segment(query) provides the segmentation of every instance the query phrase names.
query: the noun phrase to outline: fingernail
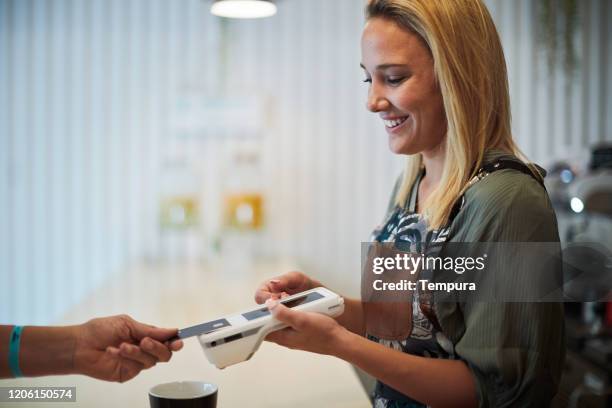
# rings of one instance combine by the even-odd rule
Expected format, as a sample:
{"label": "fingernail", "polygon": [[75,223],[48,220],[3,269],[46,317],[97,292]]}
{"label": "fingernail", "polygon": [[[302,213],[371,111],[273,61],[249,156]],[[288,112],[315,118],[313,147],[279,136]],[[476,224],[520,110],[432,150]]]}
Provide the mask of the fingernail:
{"label": "fingernail", "polygon": [[270,279],[270,283],[274,283],[275,284],[280,283],[280,280],[276,279],[272,279],[271,281]]}

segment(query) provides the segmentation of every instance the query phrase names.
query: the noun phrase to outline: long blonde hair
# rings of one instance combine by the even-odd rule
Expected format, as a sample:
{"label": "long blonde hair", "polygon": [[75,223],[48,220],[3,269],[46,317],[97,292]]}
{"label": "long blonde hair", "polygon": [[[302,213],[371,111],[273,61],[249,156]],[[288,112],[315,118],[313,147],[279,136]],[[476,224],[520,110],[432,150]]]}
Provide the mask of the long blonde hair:
{"label": "long blonde hair", "polygon": [[[423,206],[430,229],[436,229],[446,224],[455,201],[464,193],[468,183],[475,175],[482,163],[485,150],[498,149],[523,157],[511,135],[511,115],[506,65],[500,38],[486,6],[479,0],[371,0],[366,7],[366,19],[381,18],[389,20],[421,37],[429,49],[433,58],[435,76],[442,95],[447,124],[445,165],[439,185],[431,194]],[[402,182],[395,199],[397,204],[403,205],[422,166],[422,154],[409,155]]]}

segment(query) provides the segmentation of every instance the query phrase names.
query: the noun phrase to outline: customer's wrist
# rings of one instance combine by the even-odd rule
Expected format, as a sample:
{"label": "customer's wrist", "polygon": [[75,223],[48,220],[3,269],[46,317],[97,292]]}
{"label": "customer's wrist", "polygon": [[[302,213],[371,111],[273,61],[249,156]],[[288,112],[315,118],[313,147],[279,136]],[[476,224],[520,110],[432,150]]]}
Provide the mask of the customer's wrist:
{"label": "customer's wrist", "polygon": [[24,328],[22,335],[21,341],[19,361],[21,370],[24,376],[37,376],[63,374],[69,374],[74,373],[74,360],[76,340],[76,326],[52,327],[41,327],[29,326]]}

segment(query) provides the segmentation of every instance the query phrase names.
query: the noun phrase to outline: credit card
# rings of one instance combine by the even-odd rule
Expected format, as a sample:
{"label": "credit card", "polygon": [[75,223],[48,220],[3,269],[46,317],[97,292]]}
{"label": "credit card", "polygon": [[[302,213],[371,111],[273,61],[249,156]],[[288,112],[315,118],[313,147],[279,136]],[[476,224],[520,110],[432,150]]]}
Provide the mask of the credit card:
{"label": "credit card", "polygon": [[169,340],[170,342],[179,339],[183,339],[203,334],[210,333],[217,330],[232,325],[225,319],[224,318],[202,323],[197,325],[182,329],[178,330],[177,336]]}

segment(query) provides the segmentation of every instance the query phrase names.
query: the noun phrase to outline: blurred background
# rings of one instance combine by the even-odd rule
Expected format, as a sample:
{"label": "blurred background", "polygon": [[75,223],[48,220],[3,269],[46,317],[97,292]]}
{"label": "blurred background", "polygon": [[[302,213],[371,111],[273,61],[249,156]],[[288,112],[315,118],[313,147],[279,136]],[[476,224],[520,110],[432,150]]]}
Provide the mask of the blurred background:
{"label": "blurred background", "polygon": [[[402,169],[402,159],[388,152],[386,133],[378,117],[365,110],[367,87],[359,63],[364,1],[352,0],[278,0],[278,14],[265,19],[241,20],[212,16],[210,0],[0,0],[0,300],[1,323],[55,324],[107,282],[123,279],[134,268],[176,273],[187,266],[215,276],[247,277],[255,263],[263,261],[299,268],[346,294],[358,294],[360,269],[360,244],[384,215],[392,185]],[[528,157],[552,171],[549,185],[558,210],[562,240],[596,241],[612,249],[609,149],[612,138],[612,27],[612,4],[606,0],[490,0],[486,2],[501,34],[508,63],[515,139]],[[199,289],[204,294],[216,291],[212,275],[210,285]],[[587,201],[596,192],[594,204]],[[269,270],[272,276],[284,270]]]}

